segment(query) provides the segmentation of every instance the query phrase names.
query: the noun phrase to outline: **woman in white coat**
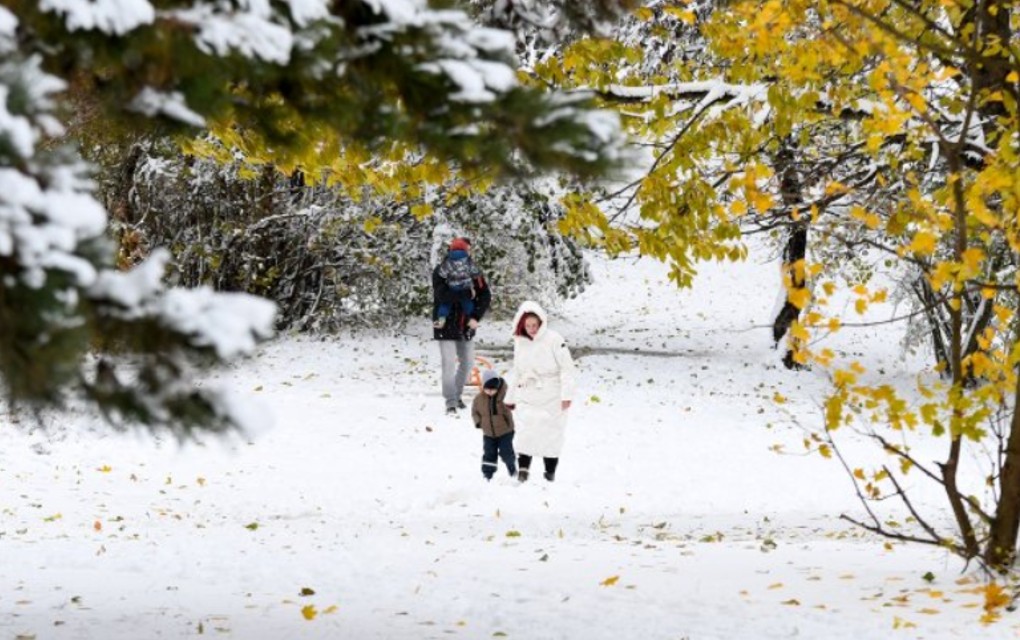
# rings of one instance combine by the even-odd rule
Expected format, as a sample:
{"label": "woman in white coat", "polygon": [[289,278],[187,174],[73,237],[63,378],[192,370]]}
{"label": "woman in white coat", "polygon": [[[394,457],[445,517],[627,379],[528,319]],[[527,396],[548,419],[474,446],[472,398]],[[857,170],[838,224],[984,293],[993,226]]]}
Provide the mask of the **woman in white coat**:
{"label": "woman in white coat", "polygon": [[521,482],[528,480],[532,458],[539,456],[543,458],[546,480],[553,481],[563,445],[568,411],[571,405],[575,389],[575,369],[573,360],[562,336],[549,328],[545,311],[536,302],[526,301],[521,306],[514,319],[514,358],[510,384],[504,403],[513,410],[516,428],[515,444],[518,454],[518,477]]}

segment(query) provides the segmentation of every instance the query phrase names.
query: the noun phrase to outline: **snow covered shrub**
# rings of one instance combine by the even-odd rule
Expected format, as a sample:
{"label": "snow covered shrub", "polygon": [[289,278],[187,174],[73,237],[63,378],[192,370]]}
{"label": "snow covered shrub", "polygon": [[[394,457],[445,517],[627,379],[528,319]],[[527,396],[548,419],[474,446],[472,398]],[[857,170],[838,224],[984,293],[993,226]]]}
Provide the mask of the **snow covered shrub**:
{"label": "snow covered shrub", "polygon": [[[164,142],[145,142],[140,157],[135,148],[124,153],[134,158],[132,177],[123,180],[124,162],[108,162],[99,180],[107,202],[125,202],[115,226],[120,241],[122,262],[133,263],[155,246],[169,247],[175,259],[171,280],[186,287],[205,284],[222,291],[242,291],[266,297],[279,305],[279,328],[328,331],[361,326],[395,326],[431,313],[431,270],[441,256],[439,249],[456,233],[472,237],[476,258],[495,288],[494,313],[509,314],[524,299],[533,298],[552,306],[560,298],[575,295],[591,280],[579,247],[556,231],[556,223],[563,211],[548,198],[519,183],[495,187],[486,193],[456,200],[425,219],[414,217],[409,204],[379,197],[355,201],[337,188],[303,184],[299,174],[290,180],[271,168],[253,171],[242,162],[223,165],[210,160],[181,156],[174,145]],[[440,190],[436,202],[447,200]]]}
{"label": "snow covered shrub", "polygon": [[466,199],[437,213],[434,220],[436,241],[431,257],[432,265],[441,259],[446,240],[455,235],[466,235],[472,239],[474,256],[487,275],[494,292],[492,311],[498,315],[511,315],[523,300],[532,299],[554,308],[560,300],[578,295],[592,281],[588,266],[576,241],[557,232],[556,224],[564,214],[563,209],[549,197],[518,182],[492,188],[485,194]]}

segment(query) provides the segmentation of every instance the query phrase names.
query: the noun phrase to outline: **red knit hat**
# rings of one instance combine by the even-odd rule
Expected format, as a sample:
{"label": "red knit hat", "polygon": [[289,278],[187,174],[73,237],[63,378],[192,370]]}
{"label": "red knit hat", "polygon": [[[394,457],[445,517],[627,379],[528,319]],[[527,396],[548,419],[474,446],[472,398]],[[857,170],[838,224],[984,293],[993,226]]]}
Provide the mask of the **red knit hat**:
{"label": "red knit hat", "polygon": [[449,250],[453,251],[458,250],[468,250],[470,247],[470,241],[466,238],[461,237],[457,237],[452,240],[449,246]]}

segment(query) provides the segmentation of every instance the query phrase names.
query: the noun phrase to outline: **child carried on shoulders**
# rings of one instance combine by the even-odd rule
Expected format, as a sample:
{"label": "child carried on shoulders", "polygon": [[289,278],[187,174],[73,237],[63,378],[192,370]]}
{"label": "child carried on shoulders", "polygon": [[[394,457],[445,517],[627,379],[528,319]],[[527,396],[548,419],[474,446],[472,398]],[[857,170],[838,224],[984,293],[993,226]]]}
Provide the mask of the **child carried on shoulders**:
{"label": "child carried on shoulders", "polygon": [[473,283],[474,279],[481,275],[481,271],[473,262],[468,252],[469,244],[461,239],[455,239],[450,246],[450,250],[438,269],[438,274],[446,283],[448,290],[448,295],[440,303],[437,308],[437,318],[434,322],[434,327],[440,329],[444,327],[448,318],[452,312],[454,303],[459,303],[465,317],[470,316],[474,310],[474,301],[475,293]]}

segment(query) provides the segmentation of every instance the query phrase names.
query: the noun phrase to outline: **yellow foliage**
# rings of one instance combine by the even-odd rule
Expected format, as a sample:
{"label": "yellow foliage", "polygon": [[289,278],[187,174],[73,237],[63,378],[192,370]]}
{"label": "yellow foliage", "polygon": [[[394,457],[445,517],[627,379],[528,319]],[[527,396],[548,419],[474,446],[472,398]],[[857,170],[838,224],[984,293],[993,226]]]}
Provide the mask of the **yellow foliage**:
{"label": "yellow foliage", "polygon": [[689,25],[693,25],[696,20],[696,15],[693,11],[676,7],[664,7],[663,9],[664,13],[668,14]]}
{"label": "yellow foliage", "polygon": [[844,397],[842,394],[835,394],[826,399],[824,407],[825,409],[825,428],[830,431],[838,429],[842,425]]}
{"label": "yellow foliage", "polygon": [[811,294],[809,290],[805,288],[795,288],[788,290],[787,295],[788,301],[799,309],[805,309],[811,298]]}
{"label": "yellow foliage", "polygon": [[653,10],[647,7],[640,7],[634,11],[634,15],[639,19],[643,21],[650,21],[654,19],[654,14]]}
{"label": "yellow foliage", "polygon": [[920,231],[914,235],[913,239],[906,248],[907,251],[922,256],[929,256],[934,254],[937,241],[936,235],[929,231]]}
{"label": "yellow foliage", "polygon": [[839,388],[845,387],[853,384],[857,381],[857,375],[849,371],[840,369],[834,372],[834,383]]}
{"label": "yellow foliage", "polygon": [[806,341],[810,339],[810,335],[807,329],[800,322],[794,321],[790,327],[790,334],[793,339]]}
{"label": "yellow foliage", "polygon": [[432,215],[433,213],[433,209],[431,205],[426,203],[421,203],[411,206],[411,214],[418,220],[422,220]]}

